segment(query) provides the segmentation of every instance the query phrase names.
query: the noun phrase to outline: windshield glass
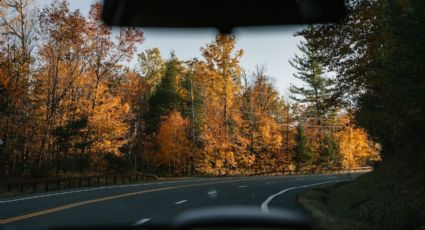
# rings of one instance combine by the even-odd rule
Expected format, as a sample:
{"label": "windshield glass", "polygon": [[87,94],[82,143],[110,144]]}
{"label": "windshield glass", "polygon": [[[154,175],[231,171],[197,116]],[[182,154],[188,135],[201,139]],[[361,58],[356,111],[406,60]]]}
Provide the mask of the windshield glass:
{"label": "windshield glass", "polygon": [[[318,226],[325,229],[352,223],[353,228],[376,227],[382,218],[391,226],[416,228],[424,223],[420,215],[408,215],[409,211],[420,210],[424,203],[418,202],[411,210],[400,204],[388,204],[401,194],[388,192],[384,197],[378,187],[390,188],[389,178],[403,182],[408,195],[424,175],[417,171],[424,159],[411,153],[423,148],[420,139],[423,128],[423,80],[421,73],[423,51],[417,40],[423,35],[406,22],[418,17],[413,9],[421,9],[421,3],[402,1],[394,6],[386,1],[348,1],[349,15],[342,22],[316,25],[294,25],[258,28],[237,28],[227,35],[210,28],[192,30],[119,27],[110,28],[102,23],[102,1],[2,0],[0,7],[0,225],[28,229],[64,226],[129,226],[170,225],[177,216],[189,210],[230,206],[254,207],[259,213],[269,214],[273,208],[290,210],[314,222]],[[382,209],[384,204],[395,208],[403,217],[396,218]],[[414,196],[405,195],[401,203],[406,202]],[[381,211],[365,214],[376,206]],[[404,218],[412,218],[408,225]],[[388,15],[397,15],[393,21]]]}

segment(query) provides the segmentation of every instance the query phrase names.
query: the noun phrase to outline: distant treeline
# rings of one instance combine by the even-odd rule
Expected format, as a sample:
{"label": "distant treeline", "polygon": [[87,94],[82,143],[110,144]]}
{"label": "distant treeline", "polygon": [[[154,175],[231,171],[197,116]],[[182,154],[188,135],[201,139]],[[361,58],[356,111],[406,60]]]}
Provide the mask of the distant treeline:
{"label": "distant treeline", "polygon": [[[368,165],[379,158],[380,146],[368,139],[368,135],[363,129],[356,127],[352,118],[357,105],[342,103],[337,96],[340,91],[338,78],[326,77],[331,73],[339,72],[329,67],[330,60],[324,59],[323,47],[319,47],[310,33],[320,27],[308,27],[300,33],[309,39],[299,45],[302,56],[295,56],[291,63],[298,71],[295,76],[305,82],[305,87],[290,86],[291,100],[286,100],[280,95],[272,78],[267,75],[265,68],[259,67],[252,74],[242,70],[239,62],[244,50],[235,50],[235,36],[220,35],[200,49],[203,59],[181,60],[173,54],[165,59],[157,48],[150,49],[138,54],[136,49],[145,39],[140,29],[126,28],[114,32],[100,22],[101,3],[94,3],[87,19],[77,11],[71,11],[65,1],[56,1],[41,9],[34,8],[30,0],[7,0],[0,3],[0,140],[0,176],[4,178],[13,177],[43,177],[56,175],[120,173],[138,171],[172,175],[188,175],[199,174],[226,175],[270,171],[291,172],[306,169],[318,171],[344,169]],[[127,67],[137,54],[138,66],[134,70]]]}

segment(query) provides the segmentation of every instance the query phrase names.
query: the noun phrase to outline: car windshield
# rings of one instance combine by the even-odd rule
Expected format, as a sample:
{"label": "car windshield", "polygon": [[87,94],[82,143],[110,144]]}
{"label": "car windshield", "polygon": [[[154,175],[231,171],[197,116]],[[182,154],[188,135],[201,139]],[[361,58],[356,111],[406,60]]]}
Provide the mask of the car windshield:
{"label": "car windshield", "polygon": [[242,224],[255,223],[257,216],[277,214],[284,210],[296,214],[313,227],[323,229],[420,229],[425,227],[424,153],[424,77],[425,3],[420,1],[360,0],[346,1],[347,15],[342,21],[324,24],[237,28],[230,33],[220,33],[212,28],[188,29],[167,29],[106,26],[102,20],[103,1],[89,0],[0,0],[0,228],[35,229],[61,227],[108,227],[112,226],[137,227],[170,227],[178,216],[188,211],[212,208],[208,215],[222,215],[218,220],[246,215]]}

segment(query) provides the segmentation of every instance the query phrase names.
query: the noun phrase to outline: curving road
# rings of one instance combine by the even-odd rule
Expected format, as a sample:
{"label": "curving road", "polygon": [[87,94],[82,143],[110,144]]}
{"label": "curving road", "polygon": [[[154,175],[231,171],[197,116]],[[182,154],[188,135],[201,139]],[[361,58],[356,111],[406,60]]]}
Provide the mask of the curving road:
{"label": "curving road", "polygon": [[68,190],[27,196],[15,197],[0,201],[0,226],[4,229],[36,229],[66,226],[82,226],[149,225],[169,223],[174,217],[183,211],[196,208],[229,205],[247,205],[256,206],[264,212],[268,212],[270,208],[284,208],[293,210],[307,215],[296,202],[296,196],[309,189],[347,179],[347,175],[336,175],[325,174],[321,175],[286,176],[272,177],[240,177],[218,178],[196,178],[173,181],[102,187],[76,190]]}

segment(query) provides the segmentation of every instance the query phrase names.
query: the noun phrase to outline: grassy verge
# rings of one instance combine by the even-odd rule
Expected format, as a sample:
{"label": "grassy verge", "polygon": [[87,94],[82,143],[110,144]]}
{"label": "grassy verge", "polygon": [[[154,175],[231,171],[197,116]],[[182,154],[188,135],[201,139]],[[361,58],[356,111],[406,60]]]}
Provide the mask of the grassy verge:
{"label": "grassy verge", "polygon": [[316,189],[301,195],[298,200],[312,215],[318,229],[425,229],[425,170],[421,167],[410,167],[411,164],[396,162],[387,162],[377,170],[359,177],[354,181],[335,185],[324,188]]}

